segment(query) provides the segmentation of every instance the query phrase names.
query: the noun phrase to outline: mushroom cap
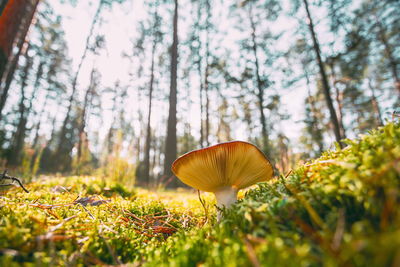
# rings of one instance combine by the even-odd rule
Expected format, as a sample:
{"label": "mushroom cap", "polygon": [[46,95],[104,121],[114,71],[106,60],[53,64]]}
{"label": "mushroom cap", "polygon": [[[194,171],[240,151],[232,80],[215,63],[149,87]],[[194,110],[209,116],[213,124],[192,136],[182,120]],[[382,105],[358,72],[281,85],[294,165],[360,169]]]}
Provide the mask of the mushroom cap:
{"label": "mushroom cap", "polygon": [[223,188],[230,187],[237,189],[237,190],[245,188],[259,182],[266,181],[272,178],[273,174],[273,169],[271,164],[264,154],[253,144],[241,141],[232,141],[189,152],[176,159],[172,165],[172,172],[184,183],[194,188],[204,191],[211,192],[215,192]]}

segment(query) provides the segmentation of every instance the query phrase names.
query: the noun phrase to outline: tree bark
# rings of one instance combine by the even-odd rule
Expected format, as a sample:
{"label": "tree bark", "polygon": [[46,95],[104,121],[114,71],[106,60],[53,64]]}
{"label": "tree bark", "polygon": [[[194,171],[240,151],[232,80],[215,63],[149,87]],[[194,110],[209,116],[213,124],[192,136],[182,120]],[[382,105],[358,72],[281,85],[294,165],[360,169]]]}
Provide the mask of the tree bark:
{"label": "tree bark", "polygon": [[144,163],[143,170],[144,180],[146,183],[148,187],[150,183],[150,158],[151,136],[151,124],[152,102],[153,98],[154,76],[154,66],[156,45],[156,41],[154,40],[153,42],[151,60],[151,71],[149,87],[149,91],[148,102],[149,100],[148,108],[147,127],[146,132],[145,153],[144,160],[143,165]]}
{"label": "tree bark", "polygon": [[205,140],[206,146],[210,146],[209,136],[210,134],[210,121],[209,108],[210,104],[209,93],[209,74],[208,51],[208,42],[206,45],[207,49],[206,58],[206,65],[204,77],[204,87],[206,103],[205,108],[206,117],[205,122]]}
{"label": "tree bark", "polygon": [[205,128],[205,137],[206,145],[210,147],[209,135],[210,137],[210,114],[209,109],[210,105],[209,90],[209,80],[210,68],[209,59],[210,55],[209,46],[210,39],[209,35],[210,27],[211,9],[209,1],[210,0],[206,0],[206,9],[207,13],[206,24],[206,45],[205,43],[206,52],[205,56],[206,64],[204,75],[204,84],[206,103],[205,109],[206,115]]}
{"label": "tree bark", "polygon": [[[12,49],[14,45],[14,42],[21,31],[21,25],[23,25],[22,21],[26,15],[27,8],[29,7],[24,0],[8,0],[8,1],[0,17],[0,78],[2,77],[8,60],[12,53]],[[25,39],[21,35],[20,39]]]}
{"label": "tree bark", "polygon": [[85,130],[87,117],[87,112],[91,104],[95,86],[95,82],[94,77],[95,73],[95,69],[94,66],[91,72],[90,81],[90,82],[89,86],[85,94],[84,100],[81,117],[80,124],[78,130],[79,136],[77,154],[78,162],[82,161],[81,160],[82,154],[82,149],[84,140],[86,140],[86,134]]}
{"label": "tree bark", "polygon": [[25,91],[29,74],[32,64],[32,59],[28,56],[29,46],[25,53],[26,62],[24,67],[21,79],[21,85],[20,89],[21,93],[21,99],[19,105],[19,119],[16,131],[14,135],[13,144],[11,147],[11,152],[9,160],[9,164],[14,166],[19,164],[21,160],[21,156],[23,151],[24,141],[26,133],[27,115],[25,114],[29,111],[25,105],[26,98]]}
{"label": "tree bark", "polygon": [[[317,143],[318,149],[319,154],[322,154],[324,150],[324,146],[322,140],[322,135],[320,127],[318,127],[318,121],[319,121],[317,116],[318,112],[318,110],[316,106],[315,99],[312,95],[311,93],[310,84],[311,84],[308,73],[305,66],[304,65],[306,79],[308,96],[311,112],[311,117],[313,122],[312,126],[313,130],[312,128],[313,134],[312,132],[313,137],[313,141]],[[318,134],[320,138],[315,138],[315,133],[317,133]]]}
{"label": "tree bark", "polygon": [[341,139],[346,138],[346,132],[343,121],[343,116],[344,118],[343,111],[343,92],[341,92],[337,86],[335,69],[334,68],[334,61],[332,60],[329,65],[330,65],[331,71],[332,79],[335,91],[335,97],[337,105],[337,113],[340,129]]}
{"label": "tree bark", "polygon": [[255,62],[255,70],[257,86],[257,92],[258,106],[260,114],[260,121],[262,128],[262,134],[263,150],[265,153],[269,151],[270,146],[269,141],[269,136],[266,123],[266,119],[264,111],[264,86],[261,77],[260,71],[260,67],[257,54],[256,31],[256,26],[252,17],[251,6],[249,8],[249,18],[251,26],[251,32],[252,48]]}
{"label": "tree bark", "polygon": [[[169,106],[169,113],[167,127],[167,132],[165,148],[164,175],[168,177],[172,176],[171,166],[177,155],[177,137],[176,133],[177,117],[177,75],[178,53],[178,0],[173,1],[175,4],[173,20],[173,41],[171,49],[171,74],[170,83]],[[175,180],[168,185],[172,187],[177,185],[176,178]]]}
{"label": "tree bark", "polygon": [[202,66],[201,61],[202,63],[200,52],[202,47],[200,26],[201,16],[202,7],[200,1],[198,1],[197,18],[197,24],[196,26],[198,31],[197,38],[199,45],[196,51],[197,51],[198,60],[197,61],[197,68],[199,79],[200,86],[199,91],[200,113],[200,137],[199,144],[200,142],[200,147],[203,148],[204,144],[204,128],[203,115],[204,111],[203,102],[203,94],[204,88],[203,81]]}
{"label": "tree bark", "polygon": [[313,41],[313,46],[317,59],[317,63],[319,68],[325,99],[329,110],[330,116],[330,120],[333,127],[335,138],[341,147],[344,145],[340,142],[342,138],[340,131],[340,128],[338,120],[331,96],[330,89],[323,61],[322,60],[319,43],[316,34],[314,30],[314,26],[312,18],[309,9],[308,2],[307,0],[303,0],[304,6],[307,14],[309,30]]}
{"label": "tree bark", "polygon": [[375,17],[378,29],[378,37],[381,41],[384,47],[385,51],[385,53],[389,62],[389,64],[394,82],[394,87],[398,92],[400,96],[400,80],[399,75],[397,69],[398,69],[396,59],[394,58],[392,49],[386,37],[385,31],[382,25],[376,15],[375,16]]}
{"label": "tree bark", "polygon": [[[113,144],[114,130],[115,132],[114,127],[116,124],[116,117],[115,113],[117,110],[117,102],[119,86],[119,83],[115,83],[115,88],[112,109],[111,108],[111,113],[113,117],[112,122],[112,124],[111,124],[107,134],[106,141],[105,145],[106,155],[111,155],[113,151]],[[106,159],[105,159],[106,161],[108,160]]]}
{"label": "tree bark", "polygon": [[377,124],[377,126],[383,126],[383,121],[381,112],[377,99],[375,92],[375,89],[372,83],[371,79],[368,79],[368,84],[371,91],[371,100],[372,106],[374,110],[375,114],[376,113],[375,117]]}
{"label": "tree bark", "polygon": [[[34,86],[34,92],[32,95],[31,105],[38,89],[39,89],[40,85],[40,80],[42,79],[43,73],[43,67],[45,63],[45,62],[41,60],[39,64],[38,69],[36,75]],[[37,117],[39,118],[38,124],[36,125],[35,130],[36,130],[35,135],[33,142],[32,147],[35,148],[37,144],[39,135],[38,134],[40,127],[40,123],[42,115],[47,104],[48,98],[49,96],[48,91],[45,98],[45,101],[42,106],[40,112],[39,112]]]}
{"label": "tree bark", "polygon": [[[23,48],[25,43],[27,43],[26,38],[29,29],[39,2],[39,0],[36,0],[32,2],[31,10],[27,9],[26,5],[23,9],[22,5],[26,4],[25,1],[17,0],[10,0],[5,9],[3,14],[0,17],[0,82],[2,90],[0,98],[0,121],[2,118],[2,111],[5,105],[8,96],[8,92],[17,66],[20,55],[23,54]],[[17,52],[15,55],[11,56],[11,50],[14,43],[16,44]],[[21,17],[22,16],[26,16],[25,23]],[[19,13],[23,11],[27,14],[24,15]],[[5,63],[9,62],[8,67]],[[18,31],[21,26],[23,28]],[[18,32],[20,36],[16,36]]]}

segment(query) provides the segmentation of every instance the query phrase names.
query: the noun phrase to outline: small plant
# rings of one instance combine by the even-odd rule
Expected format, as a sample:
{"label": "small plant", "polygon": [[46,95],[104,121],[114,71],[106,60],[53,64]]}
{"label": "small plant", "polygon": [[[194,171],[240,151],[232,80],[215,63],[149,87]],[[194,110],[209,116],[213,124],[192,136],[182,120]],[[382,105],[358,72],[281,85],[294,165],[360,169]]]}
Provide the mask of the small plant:
{"label": "small plant", "polygon": [[128,159],[121,156],[122,144],[123,139],[122,138],[122,133],[118,132],[117,138],[117,142],[114,144],[113,149],[111,154],[105,155],[103,161],[103,165],[100,169],[100,171],[105,178],[122,184],[131,187],[135,185],[136,168],[135,164],[129,162]]}

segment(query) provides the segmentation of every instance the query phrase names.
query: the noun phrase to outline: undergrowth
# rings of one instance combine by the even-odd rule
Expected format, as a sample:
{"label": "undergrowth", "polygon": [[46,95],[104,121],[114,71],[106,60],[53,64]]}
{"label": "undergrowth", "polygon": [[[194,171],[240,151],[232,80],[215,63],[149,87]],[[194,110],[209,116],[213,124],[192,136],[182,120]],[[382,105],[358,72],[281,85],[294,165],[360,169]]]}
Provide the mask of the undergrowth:
{"label": "undergrowth", "polygon": [[141,189],[130,190],[114,182],[92,177],[45,177],[27,186],[31,193],[24,193],[19,187],[4,192],[0,198],[0,266],[10,266],[24,264],[40,266],[52,265],[61,266],[119,264],[128,263],[147,266],[400,266],[400,152],[400,125],[391,123],[355,140],[346,140],[346,148],[325,152],[321,157],[298,168],[285,177],[278,177],[251,190],[229,210],[223,211],[224,217],[220,223],[215,223],[215,212],[212,207],[214,201],[210,195],[205,195],[209,218],[205,218],[203,208],[196,194],[185,191],[155,193]]}
{"label": "undergrowth", "polygon": [[389,124],[383,128],[376,130],[353,141],[347,139],[345,148],[325,152],[323,156],[295,170],[286,177],[280,177],[268,183],[259,184],[258,189],[250,190],[242,200],[224,214],[224,220],[219,224],[189,231],[182,231],[167,240],[162,246],[151,251],[147,262],[147,266],[227,266],[400,266],[400,128],[398,124]]}

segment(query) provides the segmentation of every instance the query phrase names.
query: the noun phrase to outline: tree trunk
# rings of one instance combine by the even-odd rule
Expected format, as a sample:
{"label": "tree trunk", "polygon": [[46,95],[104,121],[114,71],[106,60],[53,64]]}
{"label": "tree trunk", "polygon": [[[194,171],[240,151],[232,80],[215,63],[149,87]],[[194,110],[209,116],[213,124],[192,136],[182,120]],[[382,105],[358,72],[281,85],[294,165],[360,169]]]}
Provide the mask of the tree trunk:
{"label": "tree trunk", "polygon": [[333,60],[332,60],[329,65],[330,65],[332,78],[333,83],[335,91],[335,97],[337,105],[337,112],[340,129],[341,139],[346,138],[346,133],[343,121],[343,116],[344,118],[343,111],[343,92],[340,92],[339,88],[337,86],[335,69],[333,68],[335,67],[334,64]]}
{"label": "tree trunk", "polygon": [[[208,54],[208,48],[207,47],[206,59],[206,65],[204,79],[204,87],[206,103],[205,108],[206,117],[205,124],[205,138],[206,146],[210,146],[209,136],[210,134],[210,123],[209,108],[210,104],[209,93],[209,78],[208,80],[209,75],[209,71]],[[205,46],[208,47],[208,43]]]}
{"label": "tree trunk", "polygon": [[377,126],[383,126],[383,121],[381,112],[377,99],[375,92],[375,89],[372,83],[371,79],[368,79],[368,84],[371,91],[371,101],[373,109],[374,109],[376,122],[377,122]]}
{"label": "tree trunk", "polygon": [[[167,132],[165,148],[164,175],[168,177],[172,176],[171,166],[177,155],[177,137],[176,133],[177,117],[177,75],[178,53],[178,0],[173,1],[175,4],[173,20],[173,41],[171,49],[171,76],[170,83],[169,106],[169,112],[167,126]],[[168,186],[176,186],[177,182],[175,178],[173,183],[172,181]]]}
{"label": "tree trunk", "polygon": [[[111,155],[113,151],[113,143],[114,131],[114,127],[116,124],[116,117],[115,113],[117,109],[117,98],[118,94],[117,92],[119,89],[119,84],[115,84],[115,91],[111,113],[113,117],[112,122],[108,131],[106,139],[106,145],[105,149],[106,151],[106,155]],[[104,160],[107,161],[107,159]]]}
{"label": "tree trunk", "polygon": [[[44,61],[40,61],[36,75],[36,76],[34,84],[34,91],[32,95],[32,98],[30,102],[30,106],[32,106],[32,104],[33,100],[36,95],[36,93],[40,86],[40,80],[42,79],[43,73],[43,67],[45,63]],[[40,123],[42,115],[47,104],[47,101],[49,96],[48,91],[45,98],[45,101],[41,108],[40,112],[39,112],[37,117],[39,118],[38,124],[36,125],[35,130],[36,130],[35,135],[33,142],[32,147],[35,148],[37,144],[39,135],[38,134],[40,127]]]}
{"label": "tree trunk", "polygon": [[74,78],[72,82],[72,89],[68,104],[66,115],[61,128],[59,141],[57,146],[56,153],[56,157],[60,156],[62,152],[62,147],[64,142],[68,124],[70,119],[72,107],[75,97],[77,85],[77,81],[84,61],[87,55],[88,49],[89,51],[90,41],[94,31],[94,28],[99,18],[103,3],[103,1],[100,1],[99,5],[93,18],[89,33],[87,37],[85,46],[84,51],[82,55],[76,72]]}
{"label": "tree trunk", "polygon": [[26,62],[23,71],[21,79],[21,99],[19,105],[19,119],[16,131],[14,135],[13,143],[9,161],[10,165],[16,166],[20,163],[24,145],[24,141],[26,133],[27,116],[26,114],[28,111],[25,105],[26,98],[25,93],[26,88],[30,70],[32,65],[32,59],[28,55],[29,47],[28,47],[25,54]]}
{"label": "tree trunk", "polygon": [[375,14],[375,19],[377,24],[378,30],[378,38],[382,43],[384,47],[385,51],[385,53],[389,62],[389,64],[394,82],[394,87],[398,92],[400,96],[400,80],[399,75],[397,69],[397,63],[395,58],[394,58],[392,49],[386,37],[385,31],[378,17]]}
{"label": "tree trunk", "polygon": [[[27,8],[29,7],[24,0],[8,0],[8,1],[0,17],[0,78],[2,77],[8,60],[12,53],[12,49],[14,45],[14,41],[17,39],[19,32],[21,35],[21,26],[25,16],[27,16]],[[20,39],[24,39],[24,36],[20,36],[19,40]]]}
{"label": "tree trunk", "polygon": [[264,86],[261,78],[260,69],[257,53],[256,32],[256,26],[254,22],[252,17],[251,6],[249,8],[249,18],[251,25],[251,31],[252,47],[255,63],[255,70],[257,85],[257,90],[258,106],[260,114],[260,121],[262,128],[262,134],[263,150],[265,153],[269,152],[270,147],[269,140],[269,136],[266,123],[266,119],[264,111]]}
{"label": "tree trunk", "polygon": [[151,72],[149,88],[149,92],[148,101],[149,101],[148,108],[147,127],[146,132],[145,153],[143,165],[143,170],[144,180],[148,187],[149,186],[150,180],[150,157],[151,135],[151,123],[152,101],[153,94],[154,78],[154,63],[155,59],[156,41],[154,40],[152,48],[151,63]]}
{"label": "tree trunk", "polygon": [[[322,141],[322,133],[320,128],[317,123],[319,122],[317,115],[318,114],[318,110],[316,106],[315,99],[312,95],[311,93],[310,84],[311,84],[307,70],[305,70],[305,74],[306,79],[309,102],[311,109],[311,115],[310,113],[313,123],[312,128],[313,133],[318,133],[318,138],[315,138],[315,136],[313,136],[313,141],[317,142],[318,150],[319,154],[322,154],[324,150],[324,145]],[[305,69],[305,65],[304,68]]]}
{"label": "tree trunk", "polygon": [[[140,129],[138,137],[136,143],[136,166],[140,167],[139,165],[141,161],[142,146],[143,130],[144,132],[143,127],[143,116],[141,108],[138,105],[137,110],[138,118],[138,122],[140,126]],[[137,90],[137,103],[141,103],[142,99],[141,98],[141,94],[140,90]]]}
{"label": "tree trunk", "polygon": [[46,106],[49,98],[49,94],[48,92],[45,98],[45,102],[44,102],[40,112],[38,116],[39,120],[35,128],[35,133],[33,141],[33,145],[31,145],[35,148],[37,146],[39,139],[39,134],[41,126],[41,119],[44,113],[45,109]]}
{"label": "tree trunk", "polygon": [[203,85],[201,68],[201,64],[199,62],[198,68],[200,79],[201,80],[200,83],[199,99],[200,105],[200,141],[199,139],[200,147],[203,148],[204,146],[204,133],[203,112],[204,114],[203,107]]}
{"label": "tree trunk", "polygon": [[199,78],[200,88],[199,92],[200,112],[200,137],[199,144],[200,142],[200,147],[203,148],[204,144],[204,128],[203,115],[204,111],[203,102],[203,94],[204,88],[203,81],[202,66],[201,61],[202,63],[200,52],[202,47],[200,26],[201,16],[201,12],[202,10],[200,0],[198,3],[197,24],[196,26],[198,31],[197,40],[199,44],[197,50],[196,49],[198,58],[197,63],[197,69]]}
{"label": "tree trunk", "polygon": [[92,72],[91,70],[90,82],[89,86],[85,94],[84,100],[81,117],[80,124],[78,130],[78,134],[79,136],[77,154],[78,162],[80,162],[81,161],[82,153],[83,142],[87,139],[86,136],[85,128],[86,126],[87,112],[91,104],[91,100],[95,86],[94,76],[95,72],[95,68],[93,67]]}
{"label": "tree trunk", "polygon": [[210,39],[209,35],[210,27],[211,9],[210,5],[209,0],[206,0],[206,9],[207,13],[206,24],[206,42],[205,46],[206,48],[206,52],[205,56],[206,64],[204,76],[204,84],[206,103],[205,109],[206,115],[205,128],[205,137],[206,145],[210,147],[209,135],[210,137],[210,113],[209,109],[210,107],[209,86],[209,80],[210,68],[209,59],[210,55],[209,46]]}
{"label": "tree trunk", "polygon": [[51,126],[52,124],[50,133],[50,138],[46,145],[47,146],[52,145],[55,141],[56,133],[56,129],[57,115],[60,111],[60,107],[62,103],[62,98],[59,98],[57,102],[57,107],[54,113],[54,115],[53,117],[49,116],[48,117],[47,119],[50,120],[51,118],[51,122],[50,124]]}
{"label": "tree trunk", "polygon": [[[18,62],[20,56],[23,52],[23,48],[26,41],[26,36],[28,32],[36,10],[39,0],[34,0],[31,5],[31,9],[27,8],[29,6],[21,7],[26,4],[25,1],[17,0],[10,0],[6,6],[3,13],[0,17],[0,83],[2,89],[0,99],[0,121],[2,118],[1,114],[5,105],[9,90]],[[12,47],[16,42],[17,52],[13,57],[11,54]],[[26,16],[25,21],[21,16]],[[7,60],[9,63],[7,68],[6,66]],[[20,13],[24,11],[24,14]],[[19,36],[16,34],[19,33]]]}
{"label": "tree trunk", "polygon": [[312,18],[309,9],[307,0],[303,0],[304,6],[307,14],[309,30],[313,41],[313,46],[317,59],[317,63],[319,68],[325,99],[329,110],[330,116],[330,120],[332,124],[335,137],[336,140],[342,148],[343,144],[340,142],[342,138],[341,136],[339,123],[338,120],[331,96],[330,89],[324,65],[321,56],[319,43],[317,39]]}

